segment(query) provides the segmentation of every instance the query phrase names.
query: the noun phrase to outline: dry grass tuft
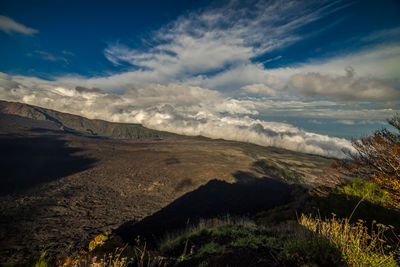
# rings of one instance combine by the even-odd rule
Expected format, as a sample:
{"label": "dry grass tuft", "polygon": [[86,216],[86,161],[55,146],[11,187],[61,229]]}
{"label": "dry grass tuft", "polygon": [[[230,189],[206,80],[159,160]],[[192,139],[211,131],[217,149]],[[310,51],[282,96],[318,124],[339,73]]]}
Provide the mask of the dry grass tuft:
{"label": "dry grass tuft", "polygon": [[359,222],[355,224],[350,224],[348,219],[339,219],[334,216],[330,219],[323,220],[320,218],[315,218],[302,214],[299,220],[299,224],[323,238],[327,238],[331,242],[341,251],[342,257],[349,266],[397,266],[397,265],[394,259],[396,251],[385,243],[385,232],[391,228],[381,224],[372,225],[370,232],[360,219]]}

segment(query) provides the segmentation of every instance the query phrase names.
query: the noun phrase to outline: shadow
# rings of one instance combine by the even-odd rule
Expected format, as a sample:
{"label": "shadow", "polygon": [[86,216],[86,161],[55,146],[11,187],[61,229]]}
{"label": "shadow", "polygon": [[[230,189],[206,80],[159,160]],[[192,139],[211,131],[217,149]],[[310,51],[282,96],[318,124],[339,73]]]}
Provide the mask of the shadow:
{"label": "shadow", "polygon": [[165,235],[166,232],[172,232],[185,227],[188,223],[192,224],[196,224],[200,218],[212,218],[222,215],[228,214],[236,216],[247,215],[251,215],[256,213],[291,201],[290,189],[288,185],[280,181],[268,178],[258,178],[244,172],[240,172],[233,174],[237,181],[233,184],[218,180],[213,180],[191,192],[187,193],[159,211],[139,222],[131,221],[124,223],[114,232],[127,242],[133,242],[136,236],[140,236],[151,242],[155,241]]}
{"label": "shadow", "polygon": [[59,130],[44,128],[32,128],[29,130],[30,132],[46,134],[71,134],[75,136],[86,137],[86,138],[97,139],[109,139],[108,137],[104,136],[99,136],[94,133],[86,133],[78,131],[65,127],[63,127],[63,130]]}
{"label": "shadow", "polygon": [[363,200],[359,197],[332,192],[327,196],[313,196],[300,208],[300,212],[321,216],[323,218],[331,218],[333,213],[340,218],[348,218],[352,214],[350,222],[355,223],[362,219],[369,228],[374,220],[385,225],[391,225],[395,227],[396,231],[400,231],[400,210],[386,207],[366,200]]}
{"label": "shadow", "polygon": [[194,185],[193,181],[189,178],[185,178],[181,180],[177,185],[174,190],[176,191],[174,192],[178,192],[181,191],[186,188]]}
{"label": "shadow", "polygon": [[82,149],[68,147],[65,141],[51,135],[32,138],[23,137],[19,138],[12,136],[3,136],[0,136],[0,168],[1,172],[0,187],[0,195],[4,195],[12,193],[17,193],[35,186],[39,184],[47,182],[82,171],[91,167],[96,160],[75,155],[76,152],[82,151]]}
{"label": "shadow", "polygon": [[61,130],[50,129],[44,128],[32,128],[28,131],[36,133],[49,133],[60,134],[64,134],[65,132]]}
{"label": "shadow", "polygon": [[180,160],[173,157],[166,159],[165,162],[166,165],[171,165],[180,163]]}

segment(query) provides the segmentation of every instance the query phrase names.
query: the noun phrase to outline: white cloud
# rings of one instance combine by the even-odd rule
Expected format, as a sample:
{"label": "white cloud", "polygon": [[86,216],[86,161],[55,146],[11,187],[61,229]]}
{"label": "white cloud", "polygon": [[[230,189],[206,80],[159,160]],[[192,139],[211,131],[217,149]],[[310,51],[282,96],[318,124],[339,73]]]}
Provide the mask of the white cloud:
{"label": "white cloud", "polygon": [[314,60],[295,69],[296,72],[300,73],[317,72],[323,74],[337,75],[338,76],[342,75],[343,71],[346,67],[351,66],[359,77],[368,77],[388,80],[400,78],[400,68],[398,68],[400,60],[400,43],[393,43],[391,44],[387,44],[369,47],[353,53],[345,54],[339,54],[332,58],[323,60]]}
{"label": "white cloud", "polygon": [[249,142],[265,146],[275,146],[297,151],[335,157],[343,157],[342,148],[352,148],[348,140],[310,133],[286,123],[271,122],[250,118],[245,114],[257,114],[255,103],[249,100],[226,98],[216,91],[187,85],[171,84],[166,86],[157,84],[148,84],[144,86],[130,86],[123,95],[100,92],[96,90],[77,90],[69,85],[46,81],[35,78],[16,78],[4,74],[0,76],[0,98],[5,100],[22,102],[85,116],[85,117],[109,120],[121,122],[140,123],[150,128],[189,135],[201,135],[209,137]]}
{"label": "white cloud", "polygon": [[356,123],[355,121],[351,120],[336,120],[335,122],[340,124],[351,125],[355,125]]}
{"label": "white cloud", "polygon": [[[296,33],[298,29],[334,11],[334,4],[318,1],[299,2],[301,1],[290,2],[272,1],[268,2],[260,1],[255,2],[247,8],[243,8],[238,1],[231,1],[227,5],[217,8],[195,12],[182,16],[175,21],[155,32],[152,39],[146,41],[147,50],[131,48],[118,42],[109,45],[104,51],[105,57],[115,65],[128,64],[136,66],[139,70],[126,73],[121,78],[140,78],[136,83],[147,82],[167,83],[179,81],[202,82],[201,87],[214,88],[205,84],[208,77],[214,75],[209,72],[225,72],[227,68],[232,71],[247,69],[248,70],[261,67],[251,63],[251,59],[272,51],[289,45],[303,38]],[[242,86],[261,81],[242,82],[236,86],[236,90]],[[218,81],[212,81],[215,83],[218,87]],[[225,78],[220,76],[221,81]],[[230,86],[225,83],[221,85]]]}
{"label": "white cloud", "polygon": [[[163,84],[182,82],[189,85],[215,89],[220,91],[231,92],[252,84],[264,84],[277,92],[278,96],[287,92],[283,89],[289,84],[298,86],[295,92],[312,97],[331,97],[341,100],[352,100],[387,101],[390,97],[392,102],[396,102],[400,85],[400,70],[397,66],[400,61],[400,44],[387,45],[369,48],[352,54],[342,55],[329,59],[311,62],[294,67],[289,67],[273,69],[266,69],[262,64],[247,62],[234,65],[212,75],[185,75],[181,74],[177,76],[180,62],[175,65],[166,65],[159,68],[138,70],[99,78],[82,78],[64,77],[57,79],[61,82],[81,85],[87,87],[97,87],[107,90],[120,90],[130,83],[140,84],[157,82]],[[344,68],[351,66],[355,71],[352,77],[344,75]]]}
{"label": "white cloud", "polygon": [[[396,107],[400,85],[400,69],[397,64],[400,60],[400,44],[394,43],[366,48],[355,53],[341,54],[328,58],[311,61],[291,67],[268,69],[262,64],[253,61],[258,57],[276,49],[281,49],[305,37],[297,33],[300,28],[329,14],[344,6],[339,2],[330,3],[314,1],[306,2],[295,1],[291,2],[272,1],[267,3],[262,1],[254,2],[254,8],[240,8],[240,2],[232,1],[226,5],[218,8],[190,13],[181,17],[153,33],[141,49],[132,48],[118,42],[110,44],[104,51],[106,58],[114,64],[129,64],[135,66],[131,71],[108,76],[88,78],[76,77],[63,77],[56,79],[62,83],[83,86],[89,88],[95,87],[108,91],[122,92],[130,84],[142,85],[148,83],[156,83],[165,84],[176,83],[216,90],[233,95],[239,92],[251,92],[268,93],[266,89],[262,90],[248,86],[261,83],[275,92],[275,96],[294,98],[301,96],[316,98],[332,98],[342,101],[358,101],[363,100],[384,102],[391,98],[390,103],[386,103],[386,107]],[[343,76],[343,70],[350,65],[356,72],[353,77]],[[297,90],[287,90],[289,84]],[[389,35],[382,32],[374,35]],[[279,60],[281,56],[272,58]]]}
{"label": "white cloud", "polygon": [[31,28],[28,27],[22,24],[18,23],[12,19],[8,17],[0,15],[0,30],[1,30],[9,34],[13,32],[16,32],[21,33],[27,35],[33,35],[37,33],[39,31],[38,30]]}
{"label": "white cloud", "polygon": [[400,35],[400,27],[394,27],[396,28],[392,28],[374,32],[369,35],[362,38],[363,41],[373,41],[380,40],[378,41],[385,40],[389,40],[398,39]]}
{"label": "white cloud", "polygon": [[290,85],[297,90],[304,96],[309,97],[332,97],[341,100],[360,100],[383,101],[393,99],[400,99],[400,92],[391,87],[386,83],[383,80],[371,78],[355,78],[354,73],[352,68],[346,69],[347,74],[344,76],[332,77],[328,75],[323,75],[315,72],[303,74],[295,74],[290,79]]}
{"label": "white cloud", "polygon": [[253,84],[241,87],[242,90],[252,93],[262,95],[276,96],[276,92],[272,89],[264,84],[260,84],[262,83],[258,84]]}
{"label": "white cloud", "polygon": [[[65,64],[69,64],[69,62],[65,57],[61,56],[56,56],[50,53],[45,51],[35,50],[34,52],[35,54],[33,55],[38,55],[41,59],[49,61],[54,61],[52,62],[61,61],[65,63]],[[28,56],[33,56],[32,54],[28,54]]]}
{"label": "white cloud", "polygon": [[314,124],[321,125],[325,124],[325,122],[318,120],[311,119],[313,120],[308,120],[308,122]]}

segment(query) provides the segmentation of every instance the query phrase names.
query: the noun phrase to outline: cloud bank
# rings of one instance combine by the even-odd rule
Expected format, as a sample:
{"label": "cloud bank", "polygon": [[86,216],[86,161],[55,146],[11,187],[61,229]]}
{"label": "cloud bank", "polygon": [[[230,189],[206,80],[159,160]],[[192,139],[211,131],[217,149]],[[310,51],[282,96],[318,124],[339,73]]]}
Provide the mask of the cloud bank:
{"label": "cloud bank", "polygon": [[208,137],[249,142],[265,146],[273,146],[302,152],[334,157],[343,157],[342,148],[352,149],[348,140],[306,132],[287,123],[271,122],[251,118],[250,114],[257,114],[254,103],[244,100],[228,98],[216,91],[192,86],[177,84],[162,85],[158,84],[148,84],[144,86],[130,86],[122,95],[100,92],[99,90],[80,87],[76,88],[37,79],[19,79],[1,73],[0,78],[0,98],[5,100],[22,102],[54,109],[87,117],[121,122],[140,123],[149,128],[188,135],[202,135]]}
{"label": "cloud bank", "polygon": [[342,100],[361,100],[382,101],[394,99],[400,99],[400,91],[394,89],[382,80],[374,78],[354,78],[354,69],[350,67],[346,67],[346,76],[333,77],[313,72],[309,73],[293,75],[290,79],[290,85],[300,92],[303,95],[307,97],[330,97]]}
{"label": "cloud bank", "polygon": [[250,84],[252,85],[243,86],[241,89],[250,93],[258,94],[260,95],[264,95],[275,96],[276,94],[276,92],[272,89],[264,84]]}
{"label": "cloud bank", "polygon": [[8,17],[0,15],[0,30],[1,30],[9,34],[13,33],[11,32],[16,32],[27,35],[33,35],[39,32],[38,31],[38,30],[31,28],[19,23]]}

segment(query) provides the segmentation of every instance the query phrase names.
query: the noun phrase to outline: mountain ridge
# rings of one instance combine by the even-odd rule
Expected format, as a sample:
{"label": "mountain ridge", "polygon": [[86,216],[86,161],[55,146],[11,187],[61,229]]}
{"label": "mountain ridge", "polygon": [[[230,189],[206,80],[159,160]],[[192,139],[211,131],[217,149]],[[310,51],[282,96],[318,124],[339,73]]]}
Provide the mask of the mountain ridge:
{"label": "mountain ridge", "polygon": [[131,139],[154,138],[160,138],[174,134],[170,133],[158,131],[146,128],[140,124],[108,122],[108,121],[96,119],[89,119],[85,117],[68,113],[61,112],[23,103],[0,100],[0,113],[15,115],[36,120],[51,121],[57,124],[60,128],[60,130],[71,130],[94,136],[110,137],[120,139]]}

